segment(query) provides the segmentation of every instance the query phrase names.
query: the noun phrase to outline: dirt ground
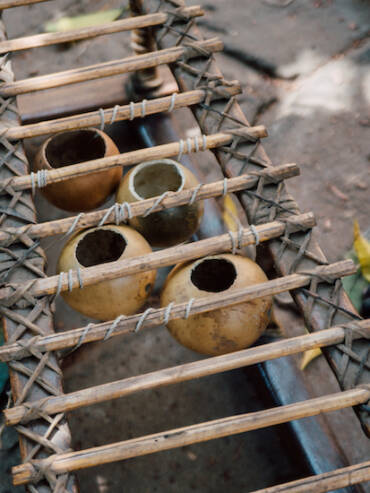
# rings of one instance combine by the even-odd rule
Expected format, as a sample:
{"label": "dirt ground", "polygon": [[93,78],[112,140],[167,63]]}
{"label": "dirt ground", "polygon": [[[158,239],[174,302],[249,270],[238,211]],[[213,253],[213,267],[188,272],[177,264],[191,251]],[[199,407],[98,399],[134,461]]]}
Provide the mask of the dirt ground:
{"label": "dirt ground", "polygon": [[[341,259],[352,244],[353,221],[357,218],[363,231],[370,227],[369,177],[370,75],[370,6],[367,0],[294,0],[289,2],[276,0],[234,0],[227,2],[215,0],[205,4],[207,15],[200,23],[207,36],[218,36],[225,41],[225,53],[217,57],[226,77],[241,80],[244,90],[240,100],[249,122],[265,124],[270,134],[263,144],[274,163],[295,162],[301,167],[301,176],[288,182],[288,187],[303,211],[313,210],[317,218],[321,245],[330,261]],[[83,471],[78,474],[82,493],[128,492],[211,493],[250,491],[305,475],[298,450],[287,446],[288,429],[282,426],[259,431]],[[87,408],[71,414],[70,421],[75,448],[89,447],[266,407],[267,397],[256,370],[249,368],[174,386]],[[93,346],[82,352],[65,370],[65,391],[69,391],[194,360],[199,357],[178,345],[162,327],[149,332],[109,341],[103,347]],[[13,66],[18,79],[127,56],[130,52],[128,35],[120,34],[95,39],[68,46],[43,48],[15,54]],[[80,1],[54,0],[44,4],[14,9],[4,14],[10,38],[40,31],[43,23],[55,17],[122,5],[120,1],[86,0]],[[20,460],[14,454],[16,441],[11,431],[6,430],[0,455],[0,493],[23,490],[10,487],[9,468]],[[59,301],[56,318],[57,328],[82,326],[88,321]],[[48,270],[53,271],[58,251],[54,249]],[[60,218],[64,213],[48,207],[48,213]],[[40,210],[45,210],[44,199],[37,197]],[[358,453],[358,460],[369,456],[364,449]],[[317,361],[311,368],[313,379]]]}

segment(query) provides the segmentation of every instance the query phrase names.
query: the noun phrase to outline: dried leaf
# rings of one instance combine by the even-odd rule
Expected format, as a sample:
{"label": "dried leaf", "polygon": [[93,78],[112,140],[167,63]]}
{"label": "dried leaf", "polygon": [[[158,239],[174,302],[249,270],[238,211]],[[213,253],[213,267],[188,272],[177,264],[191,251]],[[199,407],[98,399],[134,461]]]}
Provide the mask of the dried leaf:
{"label": "dried leaf", "polygon": [[225,195],[223,203],[223,220],[227,227],[231,231],[237,231],[240,223],[238,217],[238,213],[237,208],[232,199],[229,195]]}
{"label": "dried leaf", "polygon": [[365,279],[370,283],[370,242],[361,234],[359,226],[357,220],[354,223],[354,248],[356,252],[361,269],[362,274]]}
{"label": "dried leaf", "polygon": [[111,9],[109,10],[96,12],[72,17],[63,17],[54,22],[50,22],[45,24],[44,28],[46,32],[57,32],[94,26],[111,22],[117,19],[122,13],[122,9]]}
{"label": "dried leaf", "polygon": [[322,352],[320,348],[313,348],[315,349],[308,350],[303,353],[303,356],[301,361],[300,368],[302,371],[315,359],[322,354]]}

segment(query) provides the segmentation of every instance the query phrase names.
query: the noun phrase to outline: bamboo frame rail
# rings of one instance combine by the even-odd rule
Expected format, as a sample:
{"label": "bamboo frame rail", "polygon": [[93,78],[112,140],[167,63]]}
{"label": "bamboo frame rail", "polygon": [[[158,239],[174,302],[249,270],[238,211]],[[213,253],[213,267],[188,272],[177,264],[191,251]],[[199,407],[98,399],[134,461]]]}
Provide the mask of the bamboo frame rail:
{"label": "bamboo frame rail", "polygon": [[[121,316],[112,321],[95,324],[80,328],[44,336],[38,331],[39,336],[37,336],[27,344],[12,343],[0,347],[0,361],[8,361],[27,357],[32,349],[43,352],[69,348],[79,346],[86,343],[101,340],[105,340],[109,337],[135,332],[140,324],[140,329],[163,325],[166,319],[171,320],[188,317],[189,302],[172,305],[168,315],[168,307],[161,308],[125,317]],[[190,315],[202,313],[266,296],[271,296],[283,292],[303,287],[311,282],[311,275],[299,274],[294,274],[241,289],[230,290],[227,294],[220,293],[202,297],[191,301]],[[349,275],[357,270],[352,261],[343,261],[316,269],[312,274],[336,275],[341,276]],[[7,313],[8,308],[2,308],[3,313]]]}
{"label": "bamboo frame rail", "polygon": [[[270,170],[263,170],[257,174],[245,174],[238,177],[213,182],[178,192],[170,192],[159,202],[160,197],[156,196],[152,198],[130,203],[130,215],[125,207],[122,222],[126,221],[129,217],[142,216],[148,211],[154,212],[173,207],[187,204],[190,200],[194,202],[223,195],[226,189],[230,193],[251,188],[256,186],[260,178],[264,178],[264,183],[275,182],[299,175],[299,167],[294,163],[279,165]],[[104,224],[116,222],[115,205],[109,208],[51,221],[24,226],[17,228],[9,228],[0,230],[0,242],[5,242],[11,236],[19,237],[25,233],[32,238],[41,238],[66,233],[70,234],[75,231],[100,224],[104,219]],[[116,204],[119,208],[122,204]]]}
{"label": "bamboo frame rail", "polygon": [[[266,128],[262,125],[253,127],[241,128],[200,137],[195,137],[186,141],[175,142],[129,152],[108,157],[101,158],[77,164],[61,167],[55,169],[47,170],[45,176],[45,185],[62,181],[75,177],[120,166],[130,166],[149,160],[166,158],[179,155],[183,153],[197,152],[203,150],[211,149],[232,143],[234,136],[237,135],[241,136],[247,140],[253,141],[267,136]],[[18,191],[32,188],[38,185],[35,174],[31,174],[27,175],[17,176],[13,178],[0,181],[0,193],[6,193],[6,189],[9,185],[13,190]]]}
{"label": "bamboo frame rail", "polygon": [[303,479],[290,482],[267,488],[254,491],[253,493],[323,493],[336,490],[347,487],[370,480],[370,461],[366,461],[355,465],[316,475],[317,476],[310,476]]}
{"label": "bamboo frame rail", "polygon": [[[101,111],[95,111],[21,126],[15,126],[7,128],[3,135],[10,140],[14,140],[35,137],[43,135],[48,135],[67,130],[74,130],[103,124],[108,124],[112,122],[127,120],[144,116],[143,106],[142,102],[138,102],[111,108],[104,109],[103,115]],[[207,90],[198,89],[197,90],[178,93],[174,96],[173,95],[161,97],[146,101],[145,106],[145,115],[150,115],[189,106],[203,102],[208,94]],[[230,81],[230,86],[222,89],[219,93],[215,90],[212,96],[213,100],[238,95],[241,91],[241,87],[239,81]]]}
{"label": "bamboo frame rail", "polygon": [[[0,54],[22,50],[81,40],[95,37],[103,35],[160,25],[166,23],[172,14],[161,12],[150,14],[122,19],[100,25],[53,33],[48,33],[38,34],[0,42]],[[189,18],[202,16],[204,13],[200,6],[185,7],[181,11],[181,15],[190,17]]]}
{"label": "bamboo frame rail", "polygon": [[292,421],[365,403],[370,399],[370,388],[359,387],[353,389],[292,404],[269,409],[215,420],[171,430],[164,432],[79,451],[52,455],[46,459],[23,464],[13,467],[12,471],[14,485],[26,484],[31,481],[37,482],[40,478],[39,471],[47,471],[54,474],[59,474],[149,454],[232,435]]}
{"label": "bamboo frame rail", "polygon": [[[351,323],[346,328],[343,326],[330,328],[316,333],[299,336],[227,354],[140,375],[88,388],[59,396],[51,397],[30,403],[25,403],[19,406],[4,410],[5,419],[8,426],[15,425],[20,422],[24,423],[39,418],[39,413],[32,410],[37,410],[48,415],[53,415],[60,412],[68,412],[78,408],[122,397],[141,391],[178,383],[242,367],[251,365],[316,348],[342,343],[346,335],[346,331],[351,329]],[[370,332],[370,319],[358,322],[357,327]]]}
{"label": "bamboo frame rail", "polygon": [[51,0],[0,0],[0,10],[21,6],[39,3],[45,2]]}
{"label": "bamboo frame rail", "polygon": [[182,57],[190,58],[200,56],[200,51],[206,50],[211,53],[223,50],[223,43],[217,38],[212,38],[208,40],[196,42],[183,46],[179,46],[166,49],[120,59],[75,69],[68,70],[3,84],[0,87],[0,96],[5,97],[9,97],[36,91],[58,87],[80,82],[126,73],[157,66],[176,62]]}
{"label": "bamboo frame rail", "polygon": [[[237,232],[232,232],[217,236],[204,239],[197,242],[180,245],[138,256],[81,269],[79,277],[77,271],[70,271],[70,276],[65,273],[35,280],[29,288],[28,293],[35,297],[54,294],[58,291],[62,292],[80,287],[82,279],[83,286],[94,284],[102,280],[109,280],[136,273],[151,270],[202,257],[206,255],[211,255],[231,250],[237,245],[241,248],[251,244],[255,244],[257,234],[260,242],[266,241],[272,238],[276,238],[283,234],[287,227],[286,222],[276,221],[268,223],[264,223],[253,228],[242,228]],[[289,218],[289,231],[310,229],[316,223],[312,213],[307,213]],[[0,302],[12,294],[17,285],[13,283],[11,288],[6,286],[0,289]],[[343,265],[351,266],[352,271],[353,262],[347,260]]]}

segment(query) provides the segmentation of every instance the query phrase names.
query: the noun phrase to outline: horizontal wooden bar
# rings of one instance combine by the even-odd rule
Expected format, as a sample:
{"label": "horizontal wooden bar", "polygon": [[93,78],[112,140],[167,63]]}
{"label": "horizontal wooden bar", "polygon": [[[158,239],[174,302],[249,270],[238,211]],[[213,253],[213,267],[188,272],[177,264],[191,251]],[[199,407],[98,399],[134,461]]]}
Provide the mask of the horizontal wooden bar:
{"label": "horizontal wooden bar", "polygon": [[[342,326],[328,329],[315,333],[282,340],[275,342],[227,354],[169,368],[88,388],[59,396],[54,396],[34,402],[25,404],[4,410],[5,419],[8,426],[13,426],[20,422],[25,423],[38,418],[37,412],[30,412],[30,409],[39,410],[49,415],[61,412],[67,412],[97,403],[119,398],[141,391],[178,383],[207,376],[234,369],[255,364],[312,349],[340,343],[345,339],[346,329]],[[370,319],[358,322],[358,326],[369,331],[370,336]]]}
{"label": "horizontal wooden bar", "polygon": [[[134,217],[143,215],[149,210],[156,212],[164,209],[187,204],[191,199],[195,202],[224,194],[225,189],[230,193],[255,187],[261,177],[263,177],[265,183],[278,181],[290,178],[299,175],[299,169],[297,165],[292,163],[277,166],[262,172],[257,175],[251,174],[245,174],[231,179],[227,179],[203,185],[199,188],[195,187],[177,192],[171,192],[157,205],[159,197],[156,196],[152,198],[130,203],[130,217]],[[9,228],[0,230],[0,242],[5,242],[13,235],[18,238],[25,233],[32,238],[41,238],[66,233],[70,234],[78,230],[98,225],[104,220],[104,224],[109,223],[116,222],[115,209],[115,205],[109,208],[51,221],[24,226],[17,228]],[[125,207],[122,222],[128,219],[129,213]],[[122,204],[117,204],[118,207]]]}
{"label": "horizontal wooden bar", "polygon": [[189,58],[199,56],[199,49],[205,50],[211,53],[223,50],[223,43],[217,38],[213,38],[205,41],[198,41],[188,45],[184,45],[125,58],[65,71],[44,75],[3,84],[0,87],[0,95],[4,97],[9,97],[31,92],[57,87],[84,81],[126,73],[175,62],[184,56]]}
{"label": "horizontal wooden bar", "polygon": [[[99,25],[59,32],[38,34],[0,42],[0,54],[40,47],[92,38],[103,35],[144,28],[151,26],[157,26],[167,22],[171,15],[163,12],[158,12],[151,14],[133,17],[130,17]],[[181,11],[181,15],[188,18],[202,16],[204,13],[200,6],[185,7]]]}
{"label": "horizontal wooden bar", "polygon": [[[0,347],[0,361],[7,361],[21,359],[29,356],[31,349],[43,352],[76,347],[86,343],[101,340],[110,337],[135,332],[140,322],[140,329],[162,325],[167,317],[171,320],[180,319],[187,315],[189,302],[172,305],[169,316],[167,311],[168,307],[154,309],[145,314],[141,313],[126,317],[120,316],[115,320],[90,325],[85,327],[57,333],[50,336],[39,335],[26,346],[18,343],[7,344]],[[203,313],[224,307],[252,300],[266,296],[271,296],[283,292],[303,287],[310,282],[311,277],[295,274],[263,283],[256,286],[231,291],[227,294],[223,293],[209,295],[192,301],[191,308],[191,315]],[[340,271],[342,275],[348,275],[349,269]],[[8,309],[3,307],[3,314],[7,313]],[[331,269],[338,266],[334,265]]]}
{"label": "horizontal wooden bar", "polygon": [[[278,221],[257,225],[253,231],[249,228],[243,228],[238,232],[211,237],[197,242],[179,245],[147,254],[85,268],[81,268],[79,277],[77,271],[71,271],[70,276],[65,275],[60,281],[60,274],[36,280],[28,290],[29,294],[37,297],[57,293],[58,286],[61,292],[79,287],[82,279],[83,286],[94,284],[102,280],[110,280],[124,276],[168,266],[209,255],[232,250],[238,244],[243,247],[256,242],[256,232],[261,242],[278,237],[283,234],[286,228],[286,223]],[[300,216],[291,216],[290,227],[304,229],[312,228],[315,223],[313,215],[308,213]],[[13,282],[12,288],[6,287],[0,288],[0,302],[12,293],[16,286]],[[352,261],[348,260],[337,264],[352,272],[354,265]]]}
{"label": "horizontal wooden bar", "polygon": [[0,0],[0,10],[21,6],[39,3],[45,2],[51,0]]}
{"label": "horizontal wooden bar", "polygon": [[35,461],[19,465],[12,469],[14,486],[40,480],[40,471],[47,471],[53,474],[62,474],[76,470],[114,462],[193,444],[284,423],[365,403],[370,399],[370,388],[359,388],[353,389],[292,404],[215,420],[129,440],[78,451],[53,455],[43,460]]}
{"label": "horizontal wooden bar", "polygon": [[342,468],[302,479],[279,485],[254,491],[253,493],[323,493],[331,491],[337,491],[341,488],[346,488],[350,486],[370,480],[370,461],[366,461],[355,465]]}
{"label": "horizontal wooden bar", "polygon": [[[74,130],[103,124],[111,124],[113,116],[115,122],[144,116],[142,101],[137,103],[127,104],[113,108],[108,108],[104,110],[103,117],[101,112],[97,111],[75,115],[68,117],[45,121],[27,125],[10,127],[5,130],[4,135],[8,140],[15,140],[52,134],[68,130]],[[208,93],[207,91],[200,89],[177,94],[149,100],[145,103],[145,115],[149,115],[189,106],[203,102]],[[241,87],[239,81],[232,81],[232,85],[221,90],[220,93],[214,92],[213,99],[234,96],[241,92]]]}
{"label": "horizontal wooden bar", "polygon": [[[160,159],[179,155],[181,149],[185,153],[196,152],[203,150],[211,149],[229,144],[233,141],[233,136],[237,133],[245,138],[252,141],[258,138],[262,138],[267,136],[267,132],[264,126],[260,125],[255,127],[241,128],[201,137],[195,137],[186,141],[175,142],[129,152],[67,166],[61,167],[47,171],[45,176],[47,184],[55,183],[91,173],[119,166],[128,166],[155,159]],[[5,194],[8,186],[17,191],[27,189],[31,189],[33,185],[37,186],[37,180],[34,173],[15,177],[7,180],[0,181],[0,193]]]}

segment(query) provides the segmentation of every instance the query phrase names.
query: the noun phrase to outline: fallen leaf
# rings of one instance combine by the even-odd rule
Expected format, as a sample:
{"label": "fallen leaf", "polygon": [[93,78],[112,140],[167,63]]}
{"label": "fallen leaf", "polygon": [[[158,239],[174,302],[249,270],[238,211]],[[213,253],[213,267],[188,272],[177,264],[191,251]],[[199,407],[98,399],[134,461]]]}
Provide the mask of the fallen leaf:
{"label": "fallen leaf", "polygon": [[44,30],[47,32],[55,32],[66,31],[74,29],[79,29],[94,26],[111,22],[117,19],[122,13],[122,9],[111,9],[109,10],[96,12],[72,17],[63,17],[54,22],[50,22],[44,25]]}
{"label": "fallen leaf", "polygon": [[320,348],[313,348],[315,349],[308,350],[304,352],[301,360],[300,367],[301,371],[305,370],[308,365],[315,359],[322,354],[322,352]]}
{"label": "fallen leaf", "polygon": [[239,227],[240,223],[238,216],[238,212],[236,206],[233,201],[230,195],[225,195],[223,203],[223,220],[227,227],[231,231],[237,231]]}
{"label": "fallen leaf", "polygon": [[357,223],[357,219],[354,223],[354,248],[357,255],[363,277],[370,283],[370,242],[361,234],[358,222]]}

